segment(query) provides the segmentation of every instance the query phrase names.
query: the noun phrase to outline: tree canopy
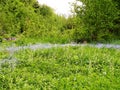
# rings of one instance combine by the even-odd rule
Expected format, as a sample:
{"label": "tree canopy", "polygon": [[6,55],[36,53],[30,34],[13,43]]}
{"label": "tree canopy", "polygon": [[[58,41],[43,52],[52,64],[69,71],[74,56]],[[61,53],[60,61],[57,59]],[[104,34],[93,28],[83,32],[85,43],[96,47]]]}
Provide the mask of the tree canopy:
{"label": "tree canopy", "polygon": [[[49,34],[52,34],[52,30],[53,31],[57,33],[60,33],[61,29],[63,25],[61,23],[63,22],[62,19],[65,20],[65,18],[57,15],[54,13],[53,9],[45,5],[42,5],[37,2],[37,0],[1,0],[0,3],[0,36],[4,37],[8,36],[12,36],[22,34],[27,37],[37,37],[42,38],[40,37],[45,36]],[[53,34],[54,36],[54,33]]]}
{"label": "tree canopy", "polygon": [[112,39],[120,39],[120,1],[118,0],[75,0],[78,2],[82,2],[83,4],[81,5],[73,4],[74,8],[74,12],[73,16],[69,16],[68,18],[55,14],[53,9],[46,5],[42,5],[37,2],[37,0],[0,0],[0,38],[2,38],[13,37],[18,35],[22,35],[26,37],[34,37],[43,39],[47,38],[55,38],[51,40],[55,40],[58,41],[62,38],[62,42],[71,41],[80,42],[87,41],[89,42],[94,41],[98,41],[102,42],[104,41],[108,41]]}
{"label": "tree canopy", "polygon": [[[120,23],[119,25],[120,17],[120,10],[119,6],[120,6],[119,0],[93,0],[95,1],[91,0],[78,0],[76,1],[81,2],[84,4],[80,6],[81,5],[74,4],[74,10],[75,8],[76,17],[79,19],[75,22],[77,22],[77,26],[79,26],[79,27],[75,29],[77,29],[79,33],[78,35],[82,35],[83,36],[77,39],[81,39],[80,38],[86,39],[90,41],[92,40],[93,41],[100,41],[107,40],[113,38],[119,37],[120,35]],[[83,29],[79,28],[82,27]]]}

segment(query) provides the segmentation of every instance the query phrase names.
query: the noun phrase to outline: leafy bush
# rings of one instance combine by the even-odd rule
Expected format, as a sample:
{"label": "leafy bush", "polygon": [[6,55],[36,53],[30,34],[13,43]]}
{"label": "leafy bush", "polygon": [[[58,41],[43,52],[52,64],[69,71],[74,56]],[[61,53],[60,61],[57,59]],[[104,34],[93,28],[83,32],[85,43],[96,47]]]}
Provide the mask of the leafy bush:
{"label": "leafy bush", "polygon": [[[3,36],[4,39],[6,35],[10,37],[14,36],[18,36],[22,34],[23,35],[27,38],[38,38],[42,40],[45,38],[46,39],[50,39],[52,35],[54,38],[59,38],[59,39],[62,43],[62,40],[58,37],[56,36],[62,35],[62,28],[64,25],[66,21],[65,17],[56,15],[53,10],[49,7],[45,5],[41,5],[35,0],[34,1],[28,0],[8,0],[10,1],[4,0],[4,1],[2,0],[0,4],[0,13],[1,11],[0,18],[0,35]],[[64,28],[63,32],[64,30],[65,30]],[[57,40],[53,40],[55,41]]]}
{"label": "leafy bush", "polygon": [[[118,3],[118,1],[116,5],[115,1],[111,0],[94,0],[96,1],[90,0],[77,0],[79,3],[80,1],[84,4],[82,5],[76,5],[75,3],[74,7],[77,19],[79,19],[75,22],[77,22],[77,26],[80,26],[81,28],[81,24],[84,29],[82,29],[78,27],[76,27],[77,31],[80,32],[81,35],[83,35],[83,39],[86,39],[86,37],[88,41],[99,41],[110,40],[114,38],[116,38],[116,36],[120,37],[119,36],[120,33],[118,32],[119,28],[117,29],[115,28],[119,26],[118,23],[113,22],[117,19],[118,22],[119,20],[119,9],[117,8]],[[116,33],[117,31],[117,35]],[[80,37],[79,39],[81,39]],[[80,20],[82,21],[79,21]]]}

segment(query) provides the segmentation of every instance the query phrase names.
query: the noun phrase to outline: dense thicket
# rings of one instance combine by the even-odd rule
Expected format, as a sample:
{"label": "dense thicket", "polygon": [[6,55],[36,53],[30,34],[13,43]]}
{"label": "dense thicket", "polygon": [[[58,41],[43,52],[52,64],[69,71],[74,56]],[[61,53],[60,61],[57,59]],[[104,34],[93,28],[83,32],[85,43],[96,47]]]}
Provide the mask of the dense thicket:
{"label": "dense thicket", "polygon": [[44,39],[57,38],[59,40],[61,38],[63,38],[64,40],[63,34],[65,27],[64,29],[64,25],[66,22],[66,18],[62,16],[59,16],[54,13],[53,9],[45,5],[41,5],[36,1],[38,0],[0,0],[0,37],[5,38],[14,37],[12,36],[20,35],[22,34],[23,36],[28,37]]}
{"label": "dense thicket", "polygon": [[18,37],[18,39],[21,35],[23,40],[23,38],[38,38],[44,41],[55,42],[60,42],[62,43],[76,41],[76,42],[91,41],[105,41],[113,39],[117,39],[120,38],[120,1],[118,0],[78,0],[76,1],[81,2],[84,4],[80,6],[81,5],[74,4],[74,12],[73,16],[68,17],[67,19],[63,16],[56,15],[53,10],[53,9],[45,5],[41,5],[36,1],[38,0],[0,0],[0,41],[3,39],[1,38],[6,39],[12,37]]}
{"label": "dense thicket", "polygon": [[76,20],[77,25],[76,30],[76,35],[77,33],[76,40],[78,41],[82,39],[84,40],[93,41],[99,41],[110,40],[114,38],[114,39],[119,38],[120,38],[120,1],[118,0],[93,0],[95,1],[91,0],[78,0],[76,1],[81,2],[84,4],[80,6],[81,5],[74,4],[74,7],[76,15],[77,21]]}

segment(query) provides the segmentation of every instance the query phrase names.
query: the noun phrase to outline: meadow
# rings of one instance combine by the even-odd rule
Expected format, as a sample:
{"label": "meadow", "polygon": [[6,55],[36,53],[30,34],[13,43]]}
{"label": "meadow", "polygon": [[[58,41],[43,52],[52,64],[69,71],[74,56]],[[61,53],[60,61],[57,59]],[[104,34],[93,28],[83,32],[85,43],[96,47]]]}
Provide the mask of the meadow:
{"label": "meadow", "polygon": [[[7,62],[1,65],[0,72],[0,90],[119,90],[120,88],[120,50],[114,49],[101,48],[97,48],[86,46],[82,47],[82,46],[77,47],[77,46],[73,47],[71,46],[68,46],[64,47],[44,49],[33,50],[27,49],[18,51],[12,56],[10,60],[15,59],[16,57],[17,62],[13,63],[16,65],[12,67],[14,65],[7,63]],[[7,52],[0,52],[0,59],[2,60],[6,58],[9,58],[9,53]]]}

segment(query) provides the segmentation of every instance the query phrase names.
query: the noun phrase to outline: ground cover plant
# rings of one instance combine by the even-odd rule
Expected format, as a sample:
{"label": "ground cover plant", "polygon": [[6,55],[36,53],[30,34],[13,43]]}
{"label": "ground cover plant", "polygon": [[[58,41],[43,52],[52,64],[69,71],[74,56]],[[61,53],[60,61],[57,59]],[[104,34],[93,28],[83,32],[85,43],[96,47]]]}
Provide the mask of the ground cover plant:
{"label": "ground cover plant", "polygon": [[120,57],[119,59],[120,54],[120,50],[114,49],[98,48],[88,47],[72,47],[66,46],[68,47],[56,48],[45,49],[33,50],[35,51],[28,49],[19,51],[14,54],[13,58],[17,59],[16,65],[17,64],[15,68],[10,68],[10,65],[6,63],[1,66],[0,77],[0,89],[3,90],[30,90],[119,90],[120,88]]}
{"label": "ground cover plant", "polygon": [[0,60],[7,58],[8,58],[9,54],[9,52],[5,51],[0,51]]}

